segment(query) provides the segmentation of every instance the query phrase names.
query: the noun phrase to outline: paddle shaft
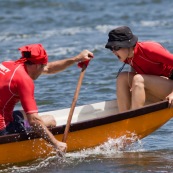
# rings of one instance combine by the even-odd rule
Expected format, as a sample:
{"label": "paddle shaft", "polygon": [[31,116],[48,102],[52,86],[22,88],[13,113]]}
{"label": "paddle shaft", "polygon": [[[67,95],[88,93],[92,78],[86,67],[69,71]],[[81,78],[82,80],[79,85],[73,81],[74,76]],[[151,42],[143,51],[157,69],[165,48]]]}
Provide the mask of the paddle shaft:
{"label": "paddle shaft", "polygon": [[78,82],[74,96],[71,107],[68,118],[64,133],[63,137],[62,142],[66,142],[68,133],[69,131],[70,126],[73,114],[76,104],[80,90],[82,82],[84,77],[85,71],[87,67],[86,65],[83,65],[83,67],[80,74],[78,81]]}

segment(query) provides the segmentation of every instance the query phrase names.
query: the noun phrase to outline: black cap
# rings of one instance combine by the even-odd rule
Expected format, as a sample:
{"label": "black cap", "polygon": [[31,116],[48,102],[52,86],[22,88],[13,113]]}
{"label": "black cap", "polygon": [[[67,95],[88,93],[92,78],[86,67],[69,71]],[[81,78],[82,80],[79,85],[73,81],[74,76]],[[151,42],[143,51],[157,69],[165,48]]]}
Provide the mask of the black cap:
{"label": "black cap", "polygon": [[123,26],[119,27],[110,31],[108,35],[109,37],[108,42],[105,46],[105,48],[111,49],[110,48],[115,46],[118,47],[127,48],[135,46],[136,42],[138,41],[138,37],[134,35],[133,34],[130,28],[126,26]]}

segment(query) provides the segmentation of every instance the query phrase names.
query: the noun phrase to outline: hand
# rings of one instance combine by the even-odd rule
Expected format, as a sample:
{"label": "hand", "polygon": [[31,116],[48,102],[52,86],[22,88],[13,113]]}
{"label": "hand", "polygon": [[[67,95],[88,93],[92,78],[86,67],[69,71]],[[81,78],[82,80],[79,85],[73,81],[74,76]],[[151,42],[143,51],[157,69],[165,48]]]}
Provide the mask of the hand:
{"label": "hand", "polygon": [[166,98],[167,101],[168,99],[169,107],[173,107],[173,93],[169,94]]}
{"label": "hand", "polygon": [[63,157],[63,156],[67,149],[67,144],[63,142],[57,141],[56,145],[55,146],[56,151],[58,156]]}
{"label": "hand", "polygon": [[87,67],[91,59],[92,57],[93,59],[93,53],[87,50],[85,50],[81,52],[77,57],[77,62],[80,58],[80,61],[78,63],[78,67],[83,68],[84,65]]}
{"label": "hand", "polygon": [[89,61],[94,57],[93,53],[87,50],[83,50],[82,52],[75,57],[75,61],[78,62]]}

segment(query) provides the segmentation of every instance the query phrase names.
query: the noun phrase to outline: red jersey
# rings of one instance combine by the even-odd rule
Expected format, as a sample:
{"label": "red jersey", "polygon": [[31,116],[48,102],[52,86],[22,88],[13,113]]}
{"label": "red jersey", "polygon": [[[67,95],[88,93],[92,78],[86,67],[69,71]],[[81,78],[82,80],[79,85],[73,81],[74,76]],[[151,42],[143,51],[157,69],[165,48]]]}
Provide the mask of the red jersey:
{"label": "red jersey", "polygon": [[173,69],[173,54],[172,54],[161,45],[158,43],[149,41],[147,42],[137,42],[137,43],[134,49],[134,56],[131,58],[127,58],[125,62],[131,65],[136,72],[140,74],[145,74],[162,76],[169,77],[170,74]]}
{"label": "red jersey", "polygon": [[6,127],[6,126],[9,122],[13,121],[13,119],[12,115],[15,104],[20,101],[25,112],[26,113],[33,113],[38,112],[37,106],[36,103],[34,96],[34,83],[33,81],[28,74],[24,64],[18,64],[13,61],[7,61],[9,62],[4,62],[0,64],[0,115],[0,130]]}

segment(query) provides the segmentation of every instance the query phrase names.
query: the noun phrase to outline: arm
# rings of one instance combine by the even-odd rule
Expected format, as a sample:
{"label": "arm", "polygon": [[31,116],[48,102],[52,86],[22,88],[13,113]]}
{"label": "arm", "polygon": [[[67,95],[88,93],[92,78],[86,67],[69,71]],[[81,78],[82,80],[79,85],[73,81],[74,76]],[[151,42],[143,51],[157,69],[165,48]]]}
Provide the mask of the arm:
{"label": "arm", "polygon": [[44,123],[38,115],[37,113],[34,113],[30,114],[26,114],[28,121],[30,125],[37,134],[44,139],[53,146],[56,150],[58,152],[60,151],[61,152],[65,151],[67,147],[66,143],[61,142],[55,139],[55,137],[53,135],[44,124]]}
{"label": "arm", "polygon": [[76,62],[84,61],[89,60],[91,60],[92,56],[93,58],[93,53],[87,50],[83,50],[81,53],[74,57],[65,59],[63,60],[59,60],[52,62],[50,62],[45,66],[42,74],[53,74],[64,70],[75,63]]}
{"label": "arm", "polygon": [[23,72],[22,75],[19,76],[20,72],[16,78],[17,88],[15,89],[19,92],[17,92],[20,98],[21,103],[23,108],[26,113],[26,116],[30,125],[31,126],[32,126],[34,131],[41,137],[47,141],[48,143],[52,144],[57,151],[57,152],[66,150],[66,144],[56,140],[52,134],[47,128],[44,124],[43,120],[38,116],[38,111],[36,103],[34,96],[34,84],[31,78]]}

